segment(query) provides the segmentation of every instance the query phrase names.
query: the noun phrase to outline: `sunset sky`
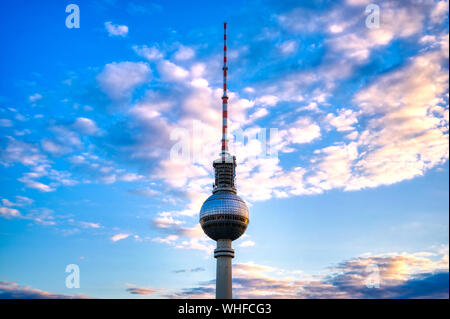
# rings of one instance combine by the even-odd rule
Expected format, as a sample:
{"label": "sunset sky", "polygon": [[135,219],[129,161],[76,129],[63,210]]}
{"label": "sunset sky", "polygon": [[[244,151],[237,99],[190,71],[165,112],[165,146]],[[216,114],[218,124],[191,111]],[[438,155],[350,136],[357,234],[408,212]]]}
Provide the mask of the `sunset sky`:
{"label": "sunset sky", "polygon": [[[212,161],[219,156],[221,135],[223,22],[228,21],[228,68],[230,151],[237,156],[237,189],[250,209],[250,223],[245,235],[234,242],[233,285],[235,298],[449,298],[449,32],[448,1],[375,1],[358,0],[336,1],[125,1],[113,0],[77,1],[20,1],[1,2],[0,99],[0,298],[214,298],[215,280],[214,242],[203,234],[197,219],[203,201],[211,194],[213,179]],[[66,28],[66,5],[76,3],[80,10],[80,28]],[[66,288],[66,268],[71,263],[80,268],[80,288]],[[366,6],[371,3],[379,5],[380,27],[366,26]],[[183,158],[173,150],[180,144],[185,145]],[[367,287],[373,276],[378,276],[378,287]],[[266,143],[255,137],[267,132]],[[246,139],[233,138],[243,131]]]}

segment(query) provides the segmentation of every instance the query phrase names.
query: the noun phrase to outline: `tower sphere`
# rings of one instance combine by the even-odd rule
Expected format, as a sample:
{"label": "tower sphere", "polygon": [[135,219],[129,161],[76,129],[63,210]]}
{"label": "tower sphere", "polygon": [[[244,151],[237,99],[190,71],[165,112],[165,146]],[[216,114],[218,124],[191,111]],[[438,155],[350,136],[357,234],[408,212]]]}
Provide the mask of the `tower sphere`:
{"label": "tower sphere", "polygon": [[225,239],[234,240],[240,237],[244,233],[247,228],[249,220],[249,212],[246,204],[239,196],[232,192],[215,192],[202,205],[200,213],[200,223],[203,230],[210,238],[214,240]]}

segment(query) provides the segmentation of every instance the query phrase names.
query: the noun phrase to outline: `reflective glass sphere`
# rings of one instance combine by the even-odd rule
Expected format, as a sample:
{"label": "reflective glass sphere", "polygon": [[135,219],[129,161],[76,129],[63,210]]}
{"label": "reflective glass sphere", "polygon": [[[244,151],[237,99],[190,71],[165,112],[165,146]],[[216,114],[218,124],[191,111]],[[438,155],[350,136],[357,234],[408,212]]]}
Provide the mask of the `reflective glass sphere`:
{"label": "reflective glass sphere", "polygon": [[234,240],[240,237],[246,230],[249,222],[249,212],[246,204],[239,196],[231,192],[216,192],[207,199],[203,204],[200,213],[200,224],[205,233],[213,240],[224,239]]}

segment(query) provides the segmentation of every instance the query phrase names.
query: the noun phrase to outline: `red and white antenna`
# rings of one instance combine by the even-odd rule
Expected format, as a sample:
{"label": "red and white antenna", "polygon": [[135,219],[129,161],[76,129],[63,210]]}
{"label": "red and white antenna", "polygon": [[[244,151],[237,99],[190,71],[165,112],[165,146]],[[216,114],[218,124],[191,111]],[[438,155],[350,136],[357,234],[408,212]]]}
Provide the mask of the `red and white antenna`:
{"label": "red and white antenna", "polygon": [[227,111],[228,102],[227,89],[227,53],[226,30],[227,24],[228,23],[224,22],[224,54],[223,77],[223,93],[222,100],[223,104],[222,113],[223,117],[222,130],[222,150],[221,152],[222,158],[223,160],[228,153],[228,147],[227,124],[227,120],[228,116]]}

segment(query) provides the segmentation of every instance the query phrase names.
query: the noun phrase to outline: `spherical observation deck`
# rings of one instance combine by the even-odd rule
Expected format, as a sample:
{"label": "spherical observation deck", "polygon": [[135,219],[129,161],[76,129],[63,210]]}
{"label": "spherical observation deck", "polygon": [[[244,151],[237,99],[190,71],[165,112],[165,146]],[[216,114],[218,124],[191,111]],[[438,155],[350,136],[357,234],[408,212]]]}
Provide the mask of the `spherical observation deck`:
{"label": "spherical observation deck", "polygon": [[225,239],[234,240],[240,237],[246,230],[249,222],[249,212],[246,204],[240,197],[232,192],[223,192],[219,191],[210,196],[202,205],[200,213],[200,223],[203,230],[210,238],[214,240]]}

